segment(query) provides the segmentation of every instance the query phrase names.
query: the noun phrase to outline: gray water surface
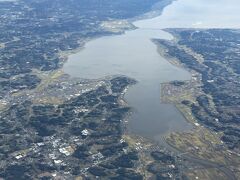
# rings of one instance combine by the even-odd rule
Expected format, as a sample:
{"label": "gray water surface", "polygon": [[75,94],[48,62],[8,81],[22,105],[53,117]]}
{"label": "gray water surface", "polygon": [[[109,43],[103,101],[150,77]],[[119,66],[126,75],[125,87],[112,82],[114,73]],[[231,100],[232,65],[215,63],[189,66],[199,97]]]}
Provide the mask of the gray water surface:
{"label": "gray water surface", "polygon": [[185,80],[190,78],[190,74],[184,70],[173,66],[158,54],[156,45],[151,40],[151,38],[157,38],[172,39],[171,35],[161,30],[143,29],[139,29],[127,32],[123,35],[103,37],[89,42],[81,52],[69,56],[69,60],[64,67],[64,71],[72,76],[93,79],[111,75],[118,75],[122,74],[135,79],[139,82],[136,85],[130,88],[125,97],[130,106],[133,107],[134,112],[129,121],[130,130],[136,133],[149,137],[154,137],[155,135],[164,134],[171,131],[179,131],[184,130],[189,127],[189,126],[181,115],[173,105],[164,105],[160,103],[160,83],[175,80]]}
{"label": "gray water surface", "polygon": [[217,13],[223,13],[222,8],[231,2],[226,0],[179,0],[165,8],[162,15],[155,18],[142,20],[133,23],[139,29],[128,31],[122,35],[103,37],[88,42],[83,50],[70,56],[67,62],[64,66],[64,71],[72,76],[82,78],[95,79],[111,75],[125,75],[135,79],[139,82],[130,88],[126,94],[125,98],[134,111],[129,120],[129,130],[145,137],[155,138],[170,132],[177,131],[182,131],[190,129],[191,125],[187,123],[182,115],[173,105],[160,104],[160,83],[175,80],[189,80],[191,77],[188,72],[172,65],[165,59],[158,54],[156,45],[151,40],[152,38],[169,40],[173,38],[170,34],[160,29],[171,27],[214,27],[217,25],[221,27],[236,27],[236,19],[235,15],[239,13],[236,7],[237,0],[232,0],[232,5],[230,4],[225,13],[229,13],[233,16],[228,15],[228,20],[223,19],[219,25],[219,18],[216,19]]}

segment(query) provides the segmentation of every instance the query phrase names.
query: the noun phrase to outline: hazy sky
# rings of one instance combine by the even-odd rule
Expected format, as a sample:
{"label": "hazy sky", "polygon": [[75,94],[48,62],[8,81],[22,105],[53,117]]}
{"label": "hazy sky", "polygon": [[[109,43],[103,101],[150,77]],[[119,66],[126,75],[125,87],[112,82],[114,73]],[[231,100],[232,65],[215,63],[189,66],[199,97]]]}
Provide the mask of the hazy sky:
{"label": "hazy sky", "polygon": [[240,0],[177,0],[170,5],[165,8],[161,17],[153,18],[154,23],[149,21],[149,24],[141,24],[141,21],[137,22],[137,26],[145,27],[149,27],[150,23],[152,28],[156,28],[179,27],[186,27],[209,28],[213,27],[226,28],[240,28]]}

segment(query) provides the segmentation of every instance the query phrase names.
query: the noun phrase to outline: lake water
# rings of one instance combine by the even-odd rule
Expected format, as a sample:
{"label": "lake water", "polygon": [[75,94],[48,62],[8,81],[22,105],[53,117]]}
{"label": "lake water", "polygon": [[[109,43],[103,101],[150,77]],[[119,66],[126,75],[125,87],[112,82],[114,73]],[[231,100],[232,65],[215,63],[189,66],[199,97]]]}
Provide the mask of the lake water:
{"label": "lake water", "polygon": [[139,82],[129,89],[125,97],[126,100],[133,109],[133,113],[129,121],[129,130],[142,136],[155,139],[160,136],[170,132],[187,130],[191,128],[191,125],[187,123],[182,115],[173,105],[160,103],[160,83],[175,80],[187,80],[191,78],[190,74],[186,71],[172,65],[165,59],[158,54],[156,45],[150,40],[153,38],[171,40],[173,37],[168,33],[160,29],[172,27],[195,27],[199,28],[214,27],[230,27],[237,28],[237,20],[240,9],[239,3],[235,0],[193,0],[180,0],[174,2],[165,8],[162,15],[151,19],[147,19],[134,22],[138,29],[129,31],[122,35],[102,37],[91,41],[86,44],[84,49],[76,54],[70,55],[68,60],[64,66],[64,71],[72,76],[81,78],[96,79],[111,75],[125,75],[135,79]]}

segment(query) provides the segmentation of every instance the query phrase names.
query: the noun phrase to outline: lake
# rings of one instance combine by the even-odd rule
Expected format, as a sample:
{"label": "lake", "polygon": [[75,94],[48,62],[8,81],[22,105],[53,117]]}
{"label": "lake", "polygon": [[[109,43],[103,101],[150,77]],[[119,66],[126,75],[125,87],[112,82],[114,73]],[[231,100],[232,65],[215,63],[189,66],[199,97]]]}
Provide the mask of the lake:
{"label": "lake", "polygon": [[[188,28],[197,28],[226,27],[237,28],[237,19],[240,9],[239,3],[235,0],[213,0],[209,1],[205,0],[179,0],[166,7],[161,15],[151,19],[140,20],[132,23],[139,29],[129,31],[121,35],[102,37],[91,41],[86,44],[84,49],[77,53],[69,56],[68,60],[63,67],[64,71],[74,77],[92,79],[96,79],[113,75],[125,75],[138,81],[138,83],[130,88],[124,97],[128,103],[133,109],[133,113],[130,118],[129,123],[129,130],[134,133],[150,138],[155,139],[160,136],[170,132],[190,130],[191,124],[187,123],[182,115],[172,104],[160,104],[160,83],[167,82],[174,80],[189,80],[192,76],[185,70],[172,65],[165,59],[158,54],[156,45],[150,40],[154,38],[171,40],[173,36],[161,29],[173,27]],[[223,16],[223,18],[218,17]]]}

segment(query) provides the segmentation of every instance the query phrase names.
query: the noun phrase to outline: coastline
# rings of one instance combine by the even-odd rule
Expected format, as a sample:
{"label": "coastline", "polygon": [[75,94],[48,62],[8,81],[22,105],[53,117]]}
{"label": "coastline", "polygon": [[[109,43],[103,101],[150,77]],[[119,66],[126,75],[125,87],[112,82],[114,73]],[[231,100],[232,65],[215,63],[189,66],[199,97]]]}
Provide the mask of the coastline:
{"label": "coastline", "polygon": [[160,2],[159,2],[152,6],[152,9],[150,11],[146,13],[133,18],[131,18],[128,20],[132,23],[135,23],[133,22],[143,20],[147,19],[151,19],[158,16],[161,16],[164,9],[166,7],[170,5],[174,2],[178,0],[165,0]]}
{"label": "coastline", "polygon": [[[162,146],[165,148],[164,142],[162,144],[161,142],[156,144],[156,141],[150,139],[144,138],[139,135],[134,134],[130,132],[126,129],[126,127],[128,124],[129,117],[130,117],[132,113],[130,108],[130,111],[122,121],[123,131],[122,137],[126,139],[131,142],[131,141],[136,142],[131,145],[135,148],[139,148],[138,147],[137,143],[139,143],[139,141],[146,142],[150,144],[155,147]],[[84,46],[79,47],[79,48],[72,51],[70,51],[66,53],[65,52],[63,56],[65,59],[65,61],[67,61],[69,56],[73,54],[77,53],[81,51],[85,48],[85,44],[88,42],[103,36],[100,36],[98,37],[86,40],[83,45]],[[169,57],[163,56],[165,59],[173,65],[181,68],[191,73],[191,76],[193,76],[193,72],[188,69],[178,62],[177,59],[170,59]],[[184,117],[187,122],[193,124],[191,125],[195,125],[193,121],[194,120],[196,120],[192,117],[191,116],[192,120],[189,120],[184,113],[182,108],[179,106],[177,101],[174,103],[172,103],[176,108]],[[126,93],[126,91],[125,90],[124,93],[121,97],[120,102],[121,100],[122,105],[126,106],[129,104],[125,101],[124,97]],[[164,141],[166,141],[170,140],[167,138],[171,137],[171,135],[175,134],[175,132],[171,132],[164,135],[163,134],[163,138],[167,140]],[[157,50],[158,52],[162,57],[164,49],[160,48],[162,47],[157,46]],[[181,132],[184,133],[191,133],[195,131],[197,129],[194,129],[199,127],[195,126],[195,128],[193,129],[189,131],[191,132]],[[168,84],[172,82],[161,83],[161,89],[162,89],[164,84]],[[112,34],[109,36],[114,36],[117,34]],[[108,78],[111,78],[115,76],[109,76]],[[189,82],[192,80],[188,80],[185,82]],[[124,34],[126,31],[125,31],[121,34]],[[108,77],[104,77],[103,79],[104,79]],[[132,30],[127,30],[127,31],[131,31]],[[161,94],[161,98],[162,100],[162,96]],[[175,35],[174,38],[176,38]]]}
{"label": "coastline", "polygon": [[[84,39],[82,42],[82,45],[79,45],[79,47],[75,49],[67,51],[61,51],[59,54],[59,55],[62,60],[60,69],[63,70],[63,66],[68,60],[71,55],[81,52],[84,48],[85,50],[85,46],[88,42],[93,41],[102,37],[111,36],[115,36],[124,34],[128,31],[132,31],[136,29],[138,29],[139,28],[135,26],[134,23],[135,22],[143,20],[151,19],[157,16],[160,16],[162,13],[165,7],[169,6],[170,5],[175,1],[178,1],[176,0],[164,0],[163,2],[159,2],[154,5],[150,11],[142,15],[140,15],[136,17],[125,20],[123,18],[123,20],[128,22],[131,27],[130,28],[126,28],[120,29],[120,31],[116,33],[116,32],[111,31],[107,31],[105,32],[110,34],[96,36],[96,37]],[[154,14],[155,10],[156,8],[157,10],[158,14]],[[156,7],[157,5],[157,9]]]}
{"label": "coastline", "polygon": [[[164,57],[166,60],[174,66],[178,67],[190,73],[191,75],[191,79],[187,80],[180,81],[186,83],[194,84],[194,87],[198,86],[202,85],[201,84],[198,79],[194,79],[197,73],[194,71],[186,67],[177,59],[173,57],[168,56],[167,53],[167,49],[163,46],[160,44],[155,43],[157,47],[157,50],[160,56]],[[170,103],[174,105],[184,116],[186,120],[187,121],[193,123],[193,122],[188,120],[182,111],[182,110],[179,106],[180,102],[178,100],[174,101],[170,99],[168,95],[165,95],[166,92],[164,90],[166,86],[171,85],[172,81],[168,81],[170,82],[164,82],[160,84],[161,93],[160,97],[161,103],[166,103],[166,104]],[[172,34],[174,38],[174,39],[170,41],[178,41],[178,38],[173,35],[175,34]],[[171,32],[165,31],[169,33]]]}
{"label": "coastline", "polygon": [[[167,56],[167,49],[160,44],[156,43],[158,47],[158,51],[160,55],[164,57],[167,61],[175,66],[182,68],[191,73],[192,78],[188,81],[182,81],[184,85],[177,87],[172,84],[172,82],[166,82],[161,84],[161,98],[164,103],[170,103],[174,105],[183,115],[187,121],[193,125],[193,129],[188,132],[176,133],[172,133],[163,137],[163,142],[169,150],[177,151],[179,154],[183,154],[185,158],[196,163],[204,166],[209,165],[217,169],[227,177],[229,177],[232,179],[236,179],[235,175],[231,170],[228,163],[232,161],[235,162],[235,158],[229,154],[229,152],[226,147],[225,147],[220,150],[213,150],[220,146],[224,146],[221,140],[221,133],[217,133],[208,128],[204,126],[199,124],[197,120],[192,113],[190,108],[183,104],[182,103],[183,99],[189,101],[192,103],[197,103],[196,99],[198,95],[204,94],[201,89],[202,83],[201,76],[195,71],[184,66],[177,58]],[[174,34],[170,32],[174,37],[173,41],[176,43],[179,39]],[[211,142],[211,143],[205,141],[207,140]],[[192,88],[192,91],[188,89]]]}
{"label": "coastline", "polygon": [[[116,36],[124,34],[129,31],[132,31],[139,28],[135,26],[134,23],[135,22],[143,20],[151,19],[162,14],[164,8],[172,4],[172,3],[177,0],[165,0],[155,4],[158,6],[153,6],[152,10],[147,13],[138,16],[134,18],[128,19],[126,20],[134,27],[136,28],[125,29],[119,33],[115,33],[109,32],[109,34],[105,35],[102,36],[102,35],[92,38],[88,38],[82,41],[82,44],[76,49],[67,51],[63,51],[59,53],[62,60],[61,65],[62,65],[60,69],[63,73],[65,75],[69,76],[69,78],[76,78],[71,76],[68,73],[64,72],[63,67],[66,62],[69,61],[69,57],[72,55],[79,53],[85,49],[86,48],[85,46],[88,42],[93,41],[102,37],[111,36]],[[103,78],[90,79],[91,81],[93,80],[95,81],[108,80],[117,76],[126,76],[124,75],[121,74],[117,75],[113,75],[102,77]],[[121,98],[122,98],[121,101],[125,101],[124,102],[126,106],[128,104],[125,98],[125,96],[127,92],[127,90],[126,90]],[[133,112],[131,111],[125,119],[129,120],[129,118]],[[156,11],[156,8],[158,13],[156,14],[155,15]],[[133,85],[130,85],[127,89],[131,86]],[[80,79],[82,78],[78,78],[76,79]],[[136,83],[138,83],[137,80]]]}

